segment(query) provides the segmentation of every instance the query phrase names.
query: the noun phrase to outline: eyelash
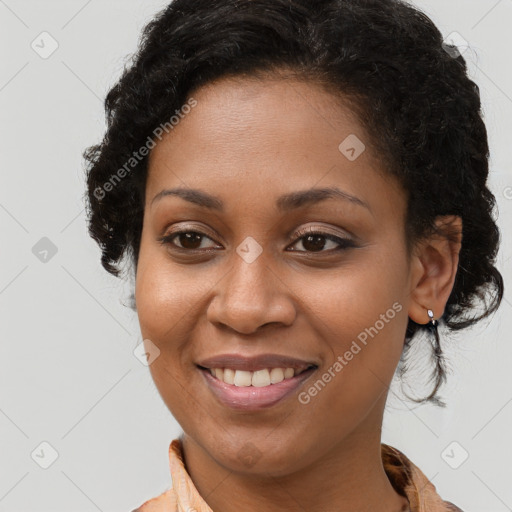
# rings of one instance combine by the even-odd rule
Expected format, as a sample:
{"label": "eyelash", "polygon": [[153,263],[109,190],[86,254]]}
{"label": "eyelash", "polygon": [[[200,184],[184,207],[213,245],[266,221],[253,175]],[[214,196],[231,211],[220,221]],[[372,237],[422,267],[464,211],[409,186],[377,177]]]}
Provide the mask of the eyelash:
{"label": "eyelash", "polygon": [[[293,250],[293,252],[297,252],[313,254],[322,253],[330,253],[356,247],[356,244],[350,239],[333,235],[329,233],[320,231],[314,228],[308,227],[298,231],[294,235],[294,240],[293,245],[307,236],[320,236],[336,243],[340,246],[337,249],[314,251]],[[187,249],[178,246],[173,243],[173,240],[180,235],[185,234],[195,234],[209,239],[213,241],[208,235],[200,231],[196,231],[191,229],[178,231],[161,237],[156,240],[162,244],[170,246],[174,249],[185,252],[204,251],[206,249]]]}

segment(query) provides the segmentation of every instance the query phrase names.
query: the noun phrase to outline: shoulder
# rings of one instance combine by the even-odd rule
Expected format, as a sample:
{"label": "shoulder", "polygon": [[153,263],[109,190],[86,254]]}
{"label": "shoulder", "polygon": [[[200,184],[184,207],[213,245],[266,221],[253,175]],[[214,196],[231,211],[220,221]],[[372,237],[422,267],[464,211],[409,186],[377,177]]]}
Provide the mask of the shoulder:
{"label": "shoulder", "polygon": [[446,507],[446,512],[462,512],[464,511],[452,503],[448,501],[444,501],[444,503]]}
{"label": "shoulder", "polygon": [[381,450],[384,469],[394,488],[401,494],[407,497],[411,505],[411,509],[415,512],[463,512],[460,508],[448,501],[443,500],[437,492],[436,487],[414,463],[402,452],[396,448],[386,444],[382,443]]}
{"label": "shoulder", "polygon": [[156,497],[146,501],[141,505],[137,508],[130,512],[174,512],[176,509],[176,505],[175,496],[172,488],[167,490],[163,493]]}

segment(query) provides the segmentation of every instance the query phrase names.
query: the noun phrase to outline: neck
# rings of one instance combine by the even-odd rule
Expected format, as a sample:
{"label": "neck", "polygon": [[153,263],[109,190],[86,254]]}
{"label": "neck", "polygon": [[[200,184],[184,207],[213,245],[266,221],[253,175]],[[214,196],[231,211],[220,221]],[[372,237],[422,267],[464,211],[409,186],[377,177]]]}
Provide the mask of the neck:
{"label": "neck", "polygon": [[199,493],[213,511],[232,512],[254,512],[264,510],[269,512],[306,510],[310,512],[323,512],[330,509],[339,512],[352,512],[356,510],[362,512],[399,512],[408,511],[408,500],[395,491],[384,470],[381,455],[380,425],[355,431],[324,453],[317,453],[313,463],[302,469],[282,476],[234,472],[221,465],[188,436],[183,436],[182,443],[184,459],[187,470]]}

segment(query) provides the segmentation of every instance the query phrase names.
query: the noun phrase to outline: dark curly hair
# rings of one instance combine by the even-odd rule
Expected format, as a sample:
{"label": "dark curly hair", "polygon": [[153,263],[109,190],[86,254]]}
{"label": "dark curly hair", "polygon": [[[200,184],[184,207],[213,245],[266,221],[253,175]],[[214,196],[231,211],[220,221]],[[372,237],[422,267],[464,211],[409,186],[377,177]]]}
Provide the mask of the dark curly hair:
{"label": "dark curly hair", "polygon": [[[489,149],[486,128],[482,118],[479,88],[467,75],[466,62],[455,46],[444,43],[441,33],[426,15],[402,0],[174,0],[144,28],[138,49],[105,99],[107,129],[102,142],[86,149],[88,233],[101,246],[103,267],[113,275],[120,275],[118,264],[127,255],[136,272],[141,236],[147,166],[147,150],[158,132],[157,127],[167,122],[185,106],[192,93],[203,85],[228,76],[262,77],[288,69],[295,77],[316,83],[348,102],[365,127],[373,147],[379,151],[383,169],[400,180],[407,197],[406,241],[409,251],[416,241],[440,229],[445,237],[454,235],[434,225],[437,216],[454,214],[463,218],[463,237],[455,283],[440,323],[452,331],[466,328],[494,312],[502,302],[503,278],[494,265],[501,237],[494,218],[495,198],[487,187]],[[435,394],[446,378],[442,349],[430,324],[420,325],[409,319],[399,369],[400,378],[406,370],[405,357],[417,332],[433,335],[434,389],[427,398],[411,400],[445,405]],[[484,309],[478,316],[475,312],[478,305]]]}

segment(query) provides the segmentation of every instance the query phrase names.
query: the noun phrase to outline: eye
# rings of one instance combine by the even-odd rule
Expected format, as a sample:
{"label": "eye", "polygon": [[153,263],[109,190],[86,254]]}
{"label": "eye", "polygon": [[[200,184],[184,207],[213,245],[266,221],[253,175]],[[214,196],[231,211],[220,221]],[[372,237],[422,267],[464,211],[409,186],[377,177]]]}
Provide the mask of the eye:
{"label": "eye", "polygon": [[[347,238],[341,237],[309,227],[295,233],[293,237],[299,237],[294,244],[302,243],[304,250],[291,249],[292,251],[299,252],[328,252],[341,250],[357,246],[354,242]],[[206,249],[214,249],[219,247],[209,236],[202,232],[189,230],[180,230],[159,238],[158,241],[163,245],[170,245],[179,250],[186,251],[192,251]],[[205,240],[209,240],[214,243],[210,247],[202,245]],[[327,247],[328,250],[323,250]]]}
{"label": "eye", "polygon": [[[305,250],[296,252],[329,252],[343,250],[352,247],[356,247],[356,244],[350,239],[343,237],[339,237],[329,233],[321,231],[311,227],[298,231],[294,236],[299,238],[294,245],[301,243]],[[331,250],[323,250],[326,247]]]}
{"label": "eye", "polygon": [[[163,245],[172,245],[179,249],[186,251],[200,250],[205,248],[202,244],[203,239],[208,239],[214,241],[205,234],[201,232],[188,230],[181,230],[162,237],[157,240]],[[175,244],[175,239],[180,245]]]}

